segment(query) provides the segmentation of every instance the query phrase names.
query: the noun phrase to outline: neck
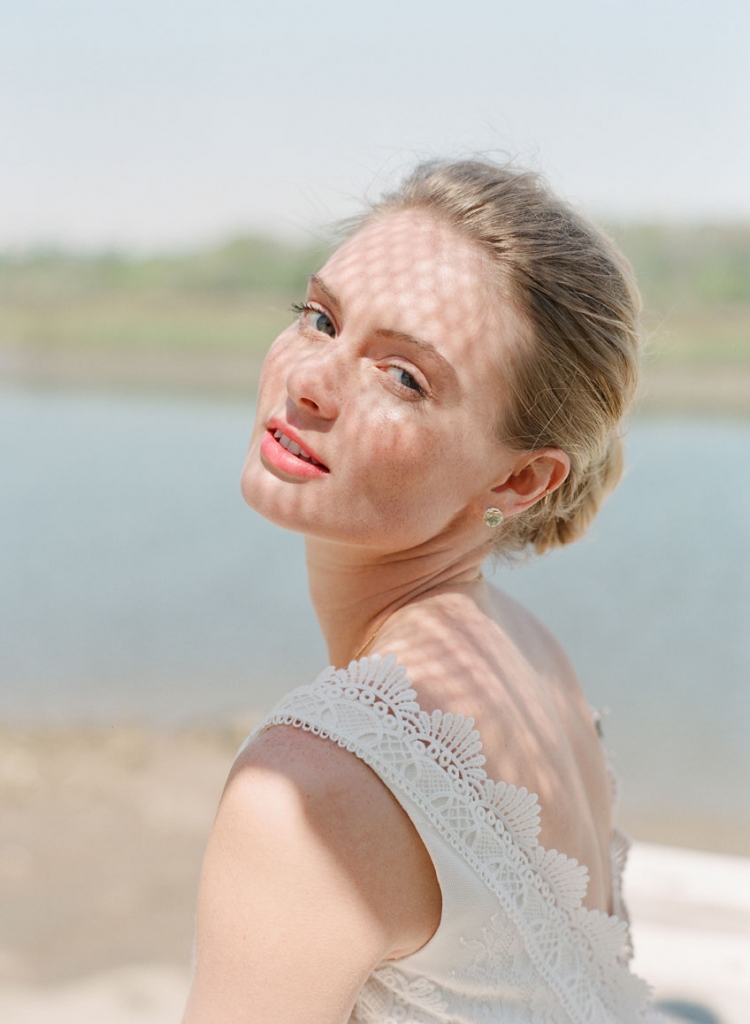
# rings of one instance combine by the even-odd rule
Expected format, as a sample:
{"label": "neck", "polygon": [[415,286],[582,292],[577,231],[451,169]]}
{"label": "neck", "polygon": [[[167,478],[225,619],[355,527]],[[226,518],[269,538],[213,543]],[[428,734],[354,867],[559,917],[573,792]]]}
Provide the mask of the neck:
{"label": "neck", "polygon": [[367,646],[374,632],[402,607],[439,589],[475,581],[480,575],[482,562],[487,553],[486,547],[459,552],[449,546],[439,546],[385,555],[306,537],[306,551],[310,593],[332,663],[337,666],[344,666]]}

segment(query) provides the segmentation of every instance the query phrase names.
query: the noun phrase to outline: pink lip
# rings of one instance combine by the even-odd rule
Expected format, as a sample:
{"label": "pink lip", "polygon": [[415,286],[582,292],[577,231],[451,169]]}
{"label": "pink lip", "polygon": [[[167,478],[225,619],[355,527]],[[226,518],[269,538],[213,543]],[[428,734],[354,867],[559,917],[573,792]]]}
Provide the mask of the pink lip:
{"label": "pink lip", "polygon": [[298,444],[316,461],[324,465],[323,460],[319,458],[316,452],[309,447],[308,443],[301,438],[290,426],[283,421],[273,418],[267,423],[267,428],[272,434],[277,430]]}
{"label": "pink lip", "polygon": [[317,457],[287,426],[272,422],[266,431],[260,445],[260,451],[263,461],[288,475],[306,478],[312,478],[327,475],[329,471],[324,465],[317,465],[302,459],[288,451],[274,436],[274,432],[278,430],[293,441],[297,442],[302,448],[318,461]]}

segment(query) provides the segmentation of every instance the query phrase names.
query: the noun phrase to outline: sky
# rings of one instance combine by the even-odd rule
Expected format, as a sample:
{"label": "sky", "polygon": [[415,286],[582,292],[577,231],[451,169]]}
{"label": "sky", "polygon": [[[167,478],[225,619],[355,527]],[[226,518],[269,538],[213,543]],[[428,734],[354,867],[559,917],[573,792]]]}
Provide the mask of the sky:
{"label": "sky", "polygon": [[38,246],[151,250],[199,245],[251,231],[303,238],[358,208],[363,196],[379,194],[420,158],[479,154],[514,160],[544,172],[561,193],[599,219],[617,220],[750,220],[750,4],[745,0],[512,0],[380,0],[376,5],[349,0],[214,0],[199,3],[186,0],[0,0],[0,251]]}

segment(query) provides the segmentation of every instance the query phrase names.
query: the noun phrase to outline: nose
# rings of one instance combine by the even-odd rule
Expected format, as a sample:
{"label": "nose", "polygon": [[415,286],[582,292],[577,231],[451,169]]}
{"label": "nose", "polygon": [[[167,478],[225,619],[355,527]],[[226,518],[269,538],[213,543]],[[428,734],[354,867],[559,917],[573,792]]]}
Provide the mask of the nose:
{"label": "nose", "polygon": [[309,353],[298,358],[288,373],[286,381],[288,395],[297,406],[321,419],[332,420],[336,418],[340,409],[341,389],[344,376],[346,372],[346,356],[337,340],[332,339],[313,353]]}

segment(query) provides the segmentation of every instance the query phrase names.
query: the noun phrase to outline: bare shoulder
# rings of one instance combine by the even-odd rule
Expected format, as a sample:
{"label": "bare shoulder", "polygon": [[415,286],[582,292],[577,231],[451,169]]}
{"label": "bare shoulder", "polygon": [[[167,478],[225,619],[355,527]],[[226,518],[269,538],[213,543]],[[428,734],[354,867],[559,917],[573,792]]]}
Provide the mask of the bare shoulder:
{"label": "bare shoulder", "polygon": [[500,589],[493,586],[490,590],[494,609],[498,620],[537,671],[547,673],[552,672],[560,678],[573,682],[578,682],[575,670],[563,646],[551,630],[533,613],[529,609]]}
{"label": "bare shoulder", "polygon": [[569,658],[558,640],[531,612],[493,586],[472,597],[458,590],[436,595],[421,604],[415,602],[381,634],[382,652],[394,652],[407,670],[423,710],[462,713],[473,718],[481,738],[485,769],[490,777],[535,792],[543,810],[539,840],[546,849],[554,848],[588,866],[591,879],[585,905],[605,910],[608,905],[608,846],[611,829],[611,793],[603,749],[589,708]]}
{"label": "bare shoulder", "polygon": [[382,652],[395,652],[415,681],[455,680],[458,675],[471,675],[478,680],[487,678],[487,670],[497,681],[531,673],[548,681],[552,680],[573,691],[578,688],[578,679],[572,664],[562,645],[550,630],[530,610],[494,586],[486,584],[478,600],[472,600],[465,592],[453,590],[407,606],[382,630],[379,642]]}
{"label": "bare shoulder", "polygon": [[384,784],[360,759],[333,742],[289,726],[275,726],[262,732],[236,760],[223,794],[206,853],[200,886],[194,979],[185,1024],[238,1024],[242,1021],[346,1021],[363,982],[382,959],[418,949],[438,926],[441,898],[431,861],[409,818]]}
{"label": "bare shoulder", "polygon": [[[382,888],[398,886],[403,876],[402,856],[410,852],[416,838],[419,849],[422,844],[410,819],[392,792],[363,760],[334,741],[290,725],[278,725],[265,730],[245,749],[232,768],[220,809],[242,823],[264,810],[263,823],[273,821],[279,830],[299,830],[298,815],[303,814],[305,828],[347,865],[352,880],[363,892],[372,887],[378,898],[383,895]],[[275,804],[266,809],[266,802]]]}

